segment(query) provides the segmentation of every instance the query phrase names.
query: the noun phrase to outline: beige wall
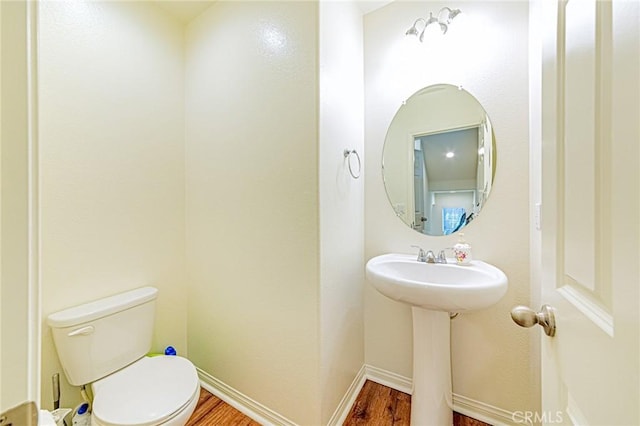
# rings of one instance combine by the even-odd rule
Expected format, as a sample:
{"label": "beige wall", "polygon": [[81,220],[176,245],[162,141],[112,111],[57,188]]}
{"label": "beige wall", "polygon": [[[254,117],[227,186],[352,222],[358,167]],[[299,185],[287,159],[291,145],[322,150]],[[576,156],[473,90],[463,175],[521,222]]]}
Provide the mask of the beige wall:
{"label": "beige wall", "polygon": [[317,60],[318,6],[311,2],[218,2],[186,27],[186,133],[187,267],[189,274],[188,342],[190,359],[204,371],[271,409],[299,424],[318,424],[320,416],[319,362],[320,336],[318,154],[318,64]]}
{"label": "beige wall", "polygon": [[[404,36],[404,32],[418,17],[447,5],[442,3],[396,2],[365,16],[365,136],[367,145],[365,258],[388,252],[412,253],[411,243],[435,250],[451,246],[457,237],[432,237],[421,235],[405,226],[395,215],[387,200],[380,171],[380,162],[386,130],[401,102],[421,87],[439,83],[461,85],[483,105],[494,125],[497,148],[497,169],[492,193],[482,212],[482,217],[465,229],[465,238],[472,244],[475,257],[496,265],[506,272],[510,282],[508,292],[501,302],[487,310],[462,315],[452,322],[452,352],[453,390],[457,394],[510,411],[532,409],[537,403],[537,392],[530,385],[538,372],[530,352],[529,334],[523,333],[510,321],[509,312],[513,305],[529,303],[530,291],[529,279],[528,80],[528,6],[526,2],[464,2],[459,5],[463,12],[451,26],[446,37],[427,38],[423,44]],[[412,375],[412,327],[409,307],[387,299],[365,284],[365,339],[367,363],[407,377]]]}
{"label": "beige wall", "polygon": [[[529,338],[515,332],[507,314],[512,304],[528,302],[527,160],[526,5],[515,3],[465,3],[462,9],[470,27],[456,34],[453,27],[445,40],[456,48],[409,44],[401,32],[424,12],[424,3],[397,3],[372,13],[365,20],[366,124],[366,183],[348,178],[341,150],[356,147],[364,158],[359,99],[359,15],[348,3],[269,3],[221,2],[187,26],[186,45],[182,25],[153,6],[132,2],[46,2],[41,4],[40,113],[42,193],[42,314],[149,283],[161,288],[154,351],[172,343],[184,355],[189,338],[189,356],[199,367],[299,424],[325,424],[362,362],[364,345],[366,363],[411,377],[411,322],[409,308],[381,297],[362,280],[362,259],[388,251],[408,252],[410,243],[435,248],[451,245],[452,239],[421,236],[406,228],[394,215],[384,195],[379,168],[385,131],[401,101],[425,85],[439,83],[461,84],[485,106],[496,128],[498,152],[497,184],[481,220],[465,230],[477,256],[501,267],[511,279],[510,291],[500,304],[486,312],[464,315],[453,323],[454,392],[510,410],[530,408],[533,395],[525,386],[537,372],[529,366]],[[47,326],[43,326],[43,407],[51,408],[50,375],[60,370]],[[78,399],[77,390],[63,385],[63,405],[73,405]],[[366,229],[360,222],[366,189]],[[360,292],[365,283],[364,321]],[[186,296],[187,269],[189,304]]]}
{"label": "beige wall", "polygon": [[24,2],[1,2],[0,36],[2,43],[0,50],[2,54],[0,71],[1,75],[0,119],[1,183],[1,244],[0,313],[1,330],[0,356],[0,411],[16,405],[32,397],[29,387],[29,278],[29,227],[28,209],[29,197],[28,118],[26,17],[27,10]]}
{"label": "beige wall", "polygon": [[[184,246],[184,132],[183,109],[183,27],[165,12],[147,4],[132,2],[75,2],[40,2],[39,112],[41,193],[42,305],[43,320],[54,311],[144,285],[153,285],[160,289],[157,309],[156,332],[152,350],[159,350],[172,343],[182,355],[186,350],[186,296]],[[44,324],[42,340],[42,406],[51,408],[51,374],[61,371],[48,327]],[[62,382],[62,406],[73,406],[79,399],[79,392]]]}
{"label": "beige wall", "polygon": [[[60,309],[137,286],[151,284],[160,288],[155,351],[171,343],[184,355],[188,339],[189,358],[201,369],[297,424],[326,424],[363,363],[363,181],[349,178],[342,150],[355,147],[363,156],[362,13],[350,3],[323,4],[324,39],[319,40],[319,5],[311,2],[219,2],[185,26],[151,5],[129,2],[45,2],[40,7],[41,54],[40,111],[42,194],[43,316]],[[51,400],[50,375],[61,369],[46,325],[43,337],[42,403],[48,408]],[[78,402],[78,392],[63,382],[63,405]],[[342,34],[330,31],[336,20],[342,20]]]}
{"label": "beige wall", "polygon": [[[2,124],[4,120],[2,117],[2,103],[1,99],[2,93],[2,64],[7,62],[5,58],[4,61],[0,53],[0,177],[2,172]],[[0,301],[2,301],[2,289],[4,280],[2,278],[2,198],[0,195]],[[0,411],[5,410],[10,406],[7,404],[3,403],[3,388],[5,387],[3,377],[2,351],[0,349]],[[3,317],[2,312],[5,310],[0,310],[0,347],[6,347],[10,344],[8,340],[6,342],[2,340],[3,336],[2,326],[3,322],[2,317]],[[2,28],[4,27],[2,19],[2,6],[0,3],[0,47],[2,44]],[[0,180],[0,185],[3,180]],[[4,51],[4,49],[0,50],[0,51]]]}
{"label": "beige wall", "polygon": [[320,7],[320,42],[319,47],[320,69],[320,131],[319,135],[320,177],[320,258],[321,374],[320,383],[322,402],[320,424],[327,424],[364,362],[363,266],[364,262],[363,244],[364,240],[364,177],[356,180],[351,177],[343,153],[344,149],[356,149],[364,162],[363,57],[362,12],[351,2],[321,2]]}

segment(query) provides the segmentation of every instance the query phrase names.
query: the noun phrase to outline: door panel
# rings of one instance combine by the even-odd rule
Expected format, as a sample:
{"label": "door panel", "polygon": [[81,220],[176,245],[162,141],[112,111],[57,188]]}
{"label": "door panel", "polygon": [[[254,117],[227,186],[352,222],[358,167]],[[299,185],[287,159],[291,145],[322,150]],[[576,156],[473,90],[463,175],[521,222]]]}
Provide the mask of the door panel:
{"label": "door panel", "polygon": [[556,307],[557,335],[553,338],[542,337],[543,423],[556,424],[561,419],[563,424],[620,425],[640,424],[639,359],[639,299],[640,179],[638,174],[640,134],[640,69],[638,62],[640,51],[640,2],[634,1],[567,0],[543,2],[542,163],[542,301]]}

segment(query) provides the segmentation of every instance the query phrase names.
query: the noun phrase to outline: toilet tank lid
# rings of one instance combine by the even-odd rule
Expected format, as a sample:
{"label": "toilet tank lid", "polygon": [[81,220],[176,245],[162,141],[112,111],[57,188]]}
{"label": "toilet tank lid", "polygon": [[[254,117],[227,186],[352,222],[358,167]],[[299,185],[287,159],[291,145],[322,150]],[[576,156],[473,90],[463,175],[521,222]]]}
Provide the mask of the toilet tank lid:
{"label": "toilet tank lid", "polygon": [[144,287],[129,291],[70,308],[51,314],[47,317],[47,322],[49,326],[59,328],[72,326],[88,322],[156,299],[158,291],[155,287]]}

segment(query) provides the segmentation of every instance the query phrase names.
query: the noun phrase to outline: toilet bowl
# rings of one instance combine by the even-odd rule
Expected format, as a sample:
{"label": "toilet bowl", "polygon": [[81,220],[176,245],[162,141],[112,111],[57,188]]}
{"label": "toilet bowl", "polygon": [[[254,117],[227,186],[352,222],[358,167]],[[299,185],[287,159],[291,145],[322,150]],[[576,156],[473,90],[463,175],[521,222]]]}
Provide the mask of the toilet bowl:
{"label": "toilet bowl", "polygon": [[199,383],[195,367],[187,359],[177,356],[158,356],[156,357],[144,357],[121,370],[93,383],[91,387],[94,395],[92,418],[92,424],[98,426],[181,426],[185,424],[194,410],[199,398]]}
{"label": "toilet bowl", "polygon": [[146,356],[151,347],[156,301],[158,290],[152,287],[145,287],[66,309],[48,316],[47,321],[51,328],[56,349],[69,384],[76,386],[91,384],[93,395],[92,425],[103,426],[184,426],[196,407],[199,397],[199,381],[195,367],[188,359],[177,356]]}

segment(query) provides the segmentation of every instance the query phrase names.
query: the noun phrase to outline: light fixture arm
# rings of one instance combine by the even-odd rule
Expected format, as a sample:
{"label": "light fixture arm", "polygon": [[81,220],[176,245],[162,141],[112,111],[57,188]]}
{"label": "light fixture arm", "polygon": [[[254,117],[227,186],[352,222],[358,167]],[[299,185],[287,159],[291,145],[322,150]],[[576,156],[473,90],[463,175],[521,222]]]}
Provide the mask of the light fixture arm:
{"label": "light fixture arm", "polygon": [[[436,24],[437,23],[441,25],[441,30],[442,28],[442,24],[440,24],[439,19],[433,16],[433,15],[430,11],[429,16],[429,17],[426,21],[425,26],[419,37],[421,43],[422,42],[423,42],[425,32],[428,26],[432,24]],[[443,32],[443,34],[446,33],[446,27]]]}
{"label": "light fixture arm", "polygon": [[429,18],[430,19],[426,20],[426,26],[427,26],[433,23],[438,23],[440,18],[434,17],[432,12],[429,13],[429,14]]}
{"label": "light fixture arm", "polygon": [[[429,14],[429,19],[421,18],[416,19],[413,25],[406,31],[405,35],[413,35],[419,37],[420,42],[423,42],[425,32],[428,26],[432,24],[438,24],[443,35],[447,33],[448,29],[448,26],[457,15],[461,13],[460,9],[452,9],[448,7],[442,7],[435,17],[431,11]],[[424,25],[422,31],[418,31],[417,26],[421,21]],[[444,16],[442,16],[444,11]]]}
{"label": "light fixture arm", "polygon": [[443,11],[447,11],[450,15],[452,13],[452,9],[448,7],[444,7],[440,9],[438,13],[438,17],[439,19]]}
{"label": "light fixture arm", "polygon": [[443,11],[444,12],[448,12],[446,15],[446,24],[450,24],[453,19],[459,14],[461,13],[460,9],[452,9],[448,7],[444,7],[439,10],[438,15],[438,19],[441,23],[442,21],[441,16]]}
{"label": "light fixture arm", "polygon": [[448,31],[448,25],[444,23],[440,22],[438,22],[443,35]]}
{"label": "light fixture arm", "polygon": [[420,22],[422,22],[425,26],[427,25],[427,21],[423,18],[420,18],[416,19],[416,20],[413,25],[414,27]]}
{"label": "light fixture arm", "polygon": [[417,36],[418,35],[418,31],[417,27],[418,23],[422,22],[424,26],[424,27],[421,33],[423,33],[427,25],[426,20],[423,18],[419,18],[417,19],[416,19],[412,26],[406,31],[405,35],[413,35]]}

